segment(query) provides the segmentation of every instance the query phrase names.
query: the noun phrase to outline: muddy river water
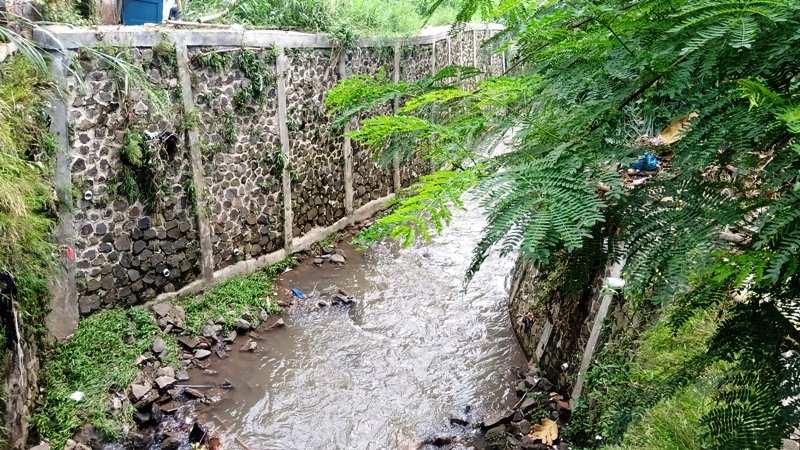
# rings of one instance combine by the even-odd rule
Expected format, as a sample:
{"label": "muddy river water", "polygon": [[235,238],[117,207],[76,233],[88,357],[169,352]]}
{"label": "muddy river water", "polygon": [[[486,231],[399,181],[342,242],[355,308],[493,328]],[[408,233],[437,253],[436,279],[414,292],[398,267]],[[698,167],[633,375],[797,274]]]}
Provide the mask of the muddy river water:
{"label": "muddy river water", "polygon": [[279,281],[282,288],[296,287],[308,295],[334,286],[357,298],[357,305],[318,308],[313,300],[290,308],[284,317],[287,327],[263,333],[262,352],[254,354],[233,350],[228,361],[215,365],[219,379],[228,378],[236,387],[202,415],[222,431],[224,441],[242,443],[251,449],[386,449],[416,448],[427,435],[446,426],[452,413],[466,409],[487,412],[517,401],[509,381],[512,366],[524,366],[524,359],[511,330],[506,306],[508,277],[514,260],[493,254],[464,292],[462,281],[474,243],[478,240],[484,221],[479,211],[457,212],[451,227],[433,242],[401,250],[392,245],[379,245],[362,253],[346,245],[347,265],[315,267],[310,261],[283,275]]}

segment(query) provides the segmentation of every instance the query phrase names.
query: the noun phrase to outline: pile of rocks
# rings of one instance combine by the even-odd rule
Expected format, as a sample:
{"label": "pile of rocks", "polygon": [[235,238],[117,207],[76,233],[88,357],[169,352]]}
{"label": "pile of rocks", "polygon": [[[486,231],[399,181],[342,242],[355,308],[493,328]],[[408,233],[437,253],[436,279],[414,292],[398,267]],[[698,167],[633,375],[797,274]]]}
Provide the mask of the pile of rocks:
{"label": "pile of rocks", "polygon": [[553,391],[555,387],[550,381],[542,377],[540,370],[536,367],[530,367],[528,371],[520,374],[520,379],[516,387],[516,393],[519,399],[512,409],[503,410],[490,414],[483,419],[481,426],[484,436],[486,450],[505,450],[509,449],[532,450],[551,450],[555,448],[562,450],[570,448],[560,437],[561,426],[570,419],[571,411],[569,404],[563,396]]}
{"label": "pile of rocks", "polygon": [[353,306],[356,302],[355,298],[342,290],[334,286],[317,291],[312,292],[309,296],[310,302],[308,303],[316,304],[317,307],[322,308],[334,305]]}
{"label": "pile of rocks", "polygon": [[346,256],[344,251],[340,249],[330,247],[326,247],[321,250],[320,254],[316,255],[312,262],[316,265],[320,267],[327,262],[327,263],[337,265],[342,265],[346,264]]}

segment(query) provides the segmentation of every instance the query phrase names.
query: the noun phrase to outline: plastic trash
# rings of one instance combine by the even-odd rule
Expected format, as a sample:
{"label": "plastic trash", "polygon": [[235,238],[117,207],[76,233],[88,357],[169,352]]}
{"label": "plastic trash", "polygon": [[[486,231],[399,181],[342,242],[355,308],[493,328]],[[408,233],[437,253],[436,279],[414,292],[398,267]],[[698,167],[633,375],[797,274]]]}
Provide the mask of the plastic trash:
{"label": "plastic trash", "polygon": [[76,402],[80,402],[83,398],[84,397],[84,393],[79,391],[75,391],[68,397],[72,400]]}
{"label": "plastic trash", "polygon": [[658,169],[659,162],[656,156],[652,153],[648,151],[649,152],[645,152],[640,156],[638,161],[631,166],[635,169],[642,171],[652,171]]}
{"label": "plastic trash", "polygon": [[298,289],[296,288],[291,288],[291,292],[298,298],[302,300],[304,300],[306,297],[304,293]]}

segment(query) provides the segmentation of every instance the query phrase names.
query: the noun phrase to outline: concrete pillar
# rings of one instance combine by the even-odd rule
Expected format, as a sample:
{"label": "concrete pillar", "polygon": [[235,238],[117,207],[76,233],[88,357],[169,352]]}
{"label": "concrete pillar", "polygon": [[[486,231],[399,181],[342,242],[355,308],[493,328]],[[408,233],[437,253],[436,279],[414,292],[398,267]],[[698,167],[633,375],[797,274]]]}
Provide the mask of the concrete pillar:
{"label": "concrete pillar", "polygon": [[431,74],[432,76],[436,74],[436,54],[437,50],[436,41],[435,41],[430,45],[432,45],[431,60]]}
{"label": "concrete pillar", "polygon": [[[55,159],[55,168],[52,180],[58,199],[58,220],[54,234],[61,256],[61,266],[52,279],[49,288],[51,294],[50,303],[50,311],[46,318],[46,324],[50,337],[56,339],[64,339],[73,334],[78,327],[79,311],[76,283],[76,254],[74,246],[78,236],[74,224],[74,203],[71,176],[72,154],[69,138],[68,117],[68,105],[71,95],[65,92],[61,95],[54,91],[50,97],[50,129],[58,144]],[[66,84],[67,69],[69,62],[66,56],[56,52],[52,53],[51,76],[58,83]]]}
{"label": "concrete pillar", "polygon": [[[613,293],[607,293],[602,296],[601,304],[594,321],[590,335],[585,347],[584,352],[579,370],[574,387],[570,396],[570,406],[574,408],[582,392],[584,382],[586,373],[592,360],[594,351],[598,342],[603,323],[608,313],[611,302],[614,297]],[[625,260],[613,263],[610,272],[610,277],[620,278],[623,269],[625,264]]]}
{"label": "concrete pillar", "polygon": [[450,36],[449,35],[446,39],[447,62],[447,66],[452,65],[452,44]]}
{"label": "concrete pillar", "polygon": [[[352,144],[351,139],[348,135],[351,130],[351,120],[344,127],[343,148],[344,170],[345,206],[346,215],[350,217],[353,212],[354,197],[353,178],[353,165]],[[346,77],[346,52],[342,52],[338,62],[339,78],[342,79]]]}
{"label": "concrete pillar", "polygon": [[276,124],[281,146],[285,161],[282,177],[284,220],[284,247],[288,252],[292,248],[293,232],[293,219],[291,175],[289,165],[291,158],[287,113],[286,76],[289,63],[288,58],[285,53],[285,49],[281,47],[279,55],[276,62],[276,69],[277,75],[276,88],[278,104],[277,111]]}
{"label": "concrete pillar", "polygon": [[477,41],[476,30],[473,29],[471,32],[472,38],[472,65],[473,67],[477,67],[477,61],[478,63],[477,54],[478,45]]}
{"label": "concrete pillar", "polygon": [[[213,249],[211,241],[211,232],[205,208],[195,206],[194,210],[197,222],[201,256],[200,260],[202,277],[205,283],[209,285],[213,283],[214,275]],[[196,124],[187,131],[187,140],[191,162],[192,180],[195,187],[197,205],[204,205],[207,192],[203,166],[199,135]],[[178,79],[181,87],[183,108],[185,112],[193,111],[194,106],[190,68],[187,47],[184,41],[177,41],[176,48]]]}
{"label": "concrete pillar", "polygon": [[[399,41],[394,44],[394,62],[393,81],[397,84],[400,80],[400,59],[402,48],[401,44]],[[399,155],[395,153],[393,156],[393,176],[394,192],[400,191],[401,185],[400,162]],[[399,99],[395,98],[393,101],[393,113],[397,114],[399,107]]]}

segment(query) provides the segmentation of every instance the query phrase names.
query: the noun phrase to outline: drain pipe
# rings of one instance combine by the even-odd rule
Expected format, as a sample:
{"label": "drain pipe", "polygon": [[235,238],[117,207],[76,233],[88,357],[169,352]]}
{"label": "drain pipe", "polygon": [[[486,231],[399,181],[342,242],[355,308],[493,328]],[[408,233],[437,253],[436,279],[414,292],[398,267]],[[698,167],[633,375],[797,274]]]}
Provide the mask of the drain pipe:
{"label": "drain pipe", "polygon": [[[582,392],[585,376],[591,362],[595,348],[599,339],[602,326],[610,308],[610,304],[616,294],[612,290],[603,295],[600,307],[597,312],[589,338],[586,345],[577,377],[574,387],[570,396],[570,406],[573,410]],[[622,270],[625,264],[625,259],[613,264],[610,271],[610,275],[604,280],[604,287],[608,287],[612,289],[618,289],[623,287],[624,283],[621,279]]]}

